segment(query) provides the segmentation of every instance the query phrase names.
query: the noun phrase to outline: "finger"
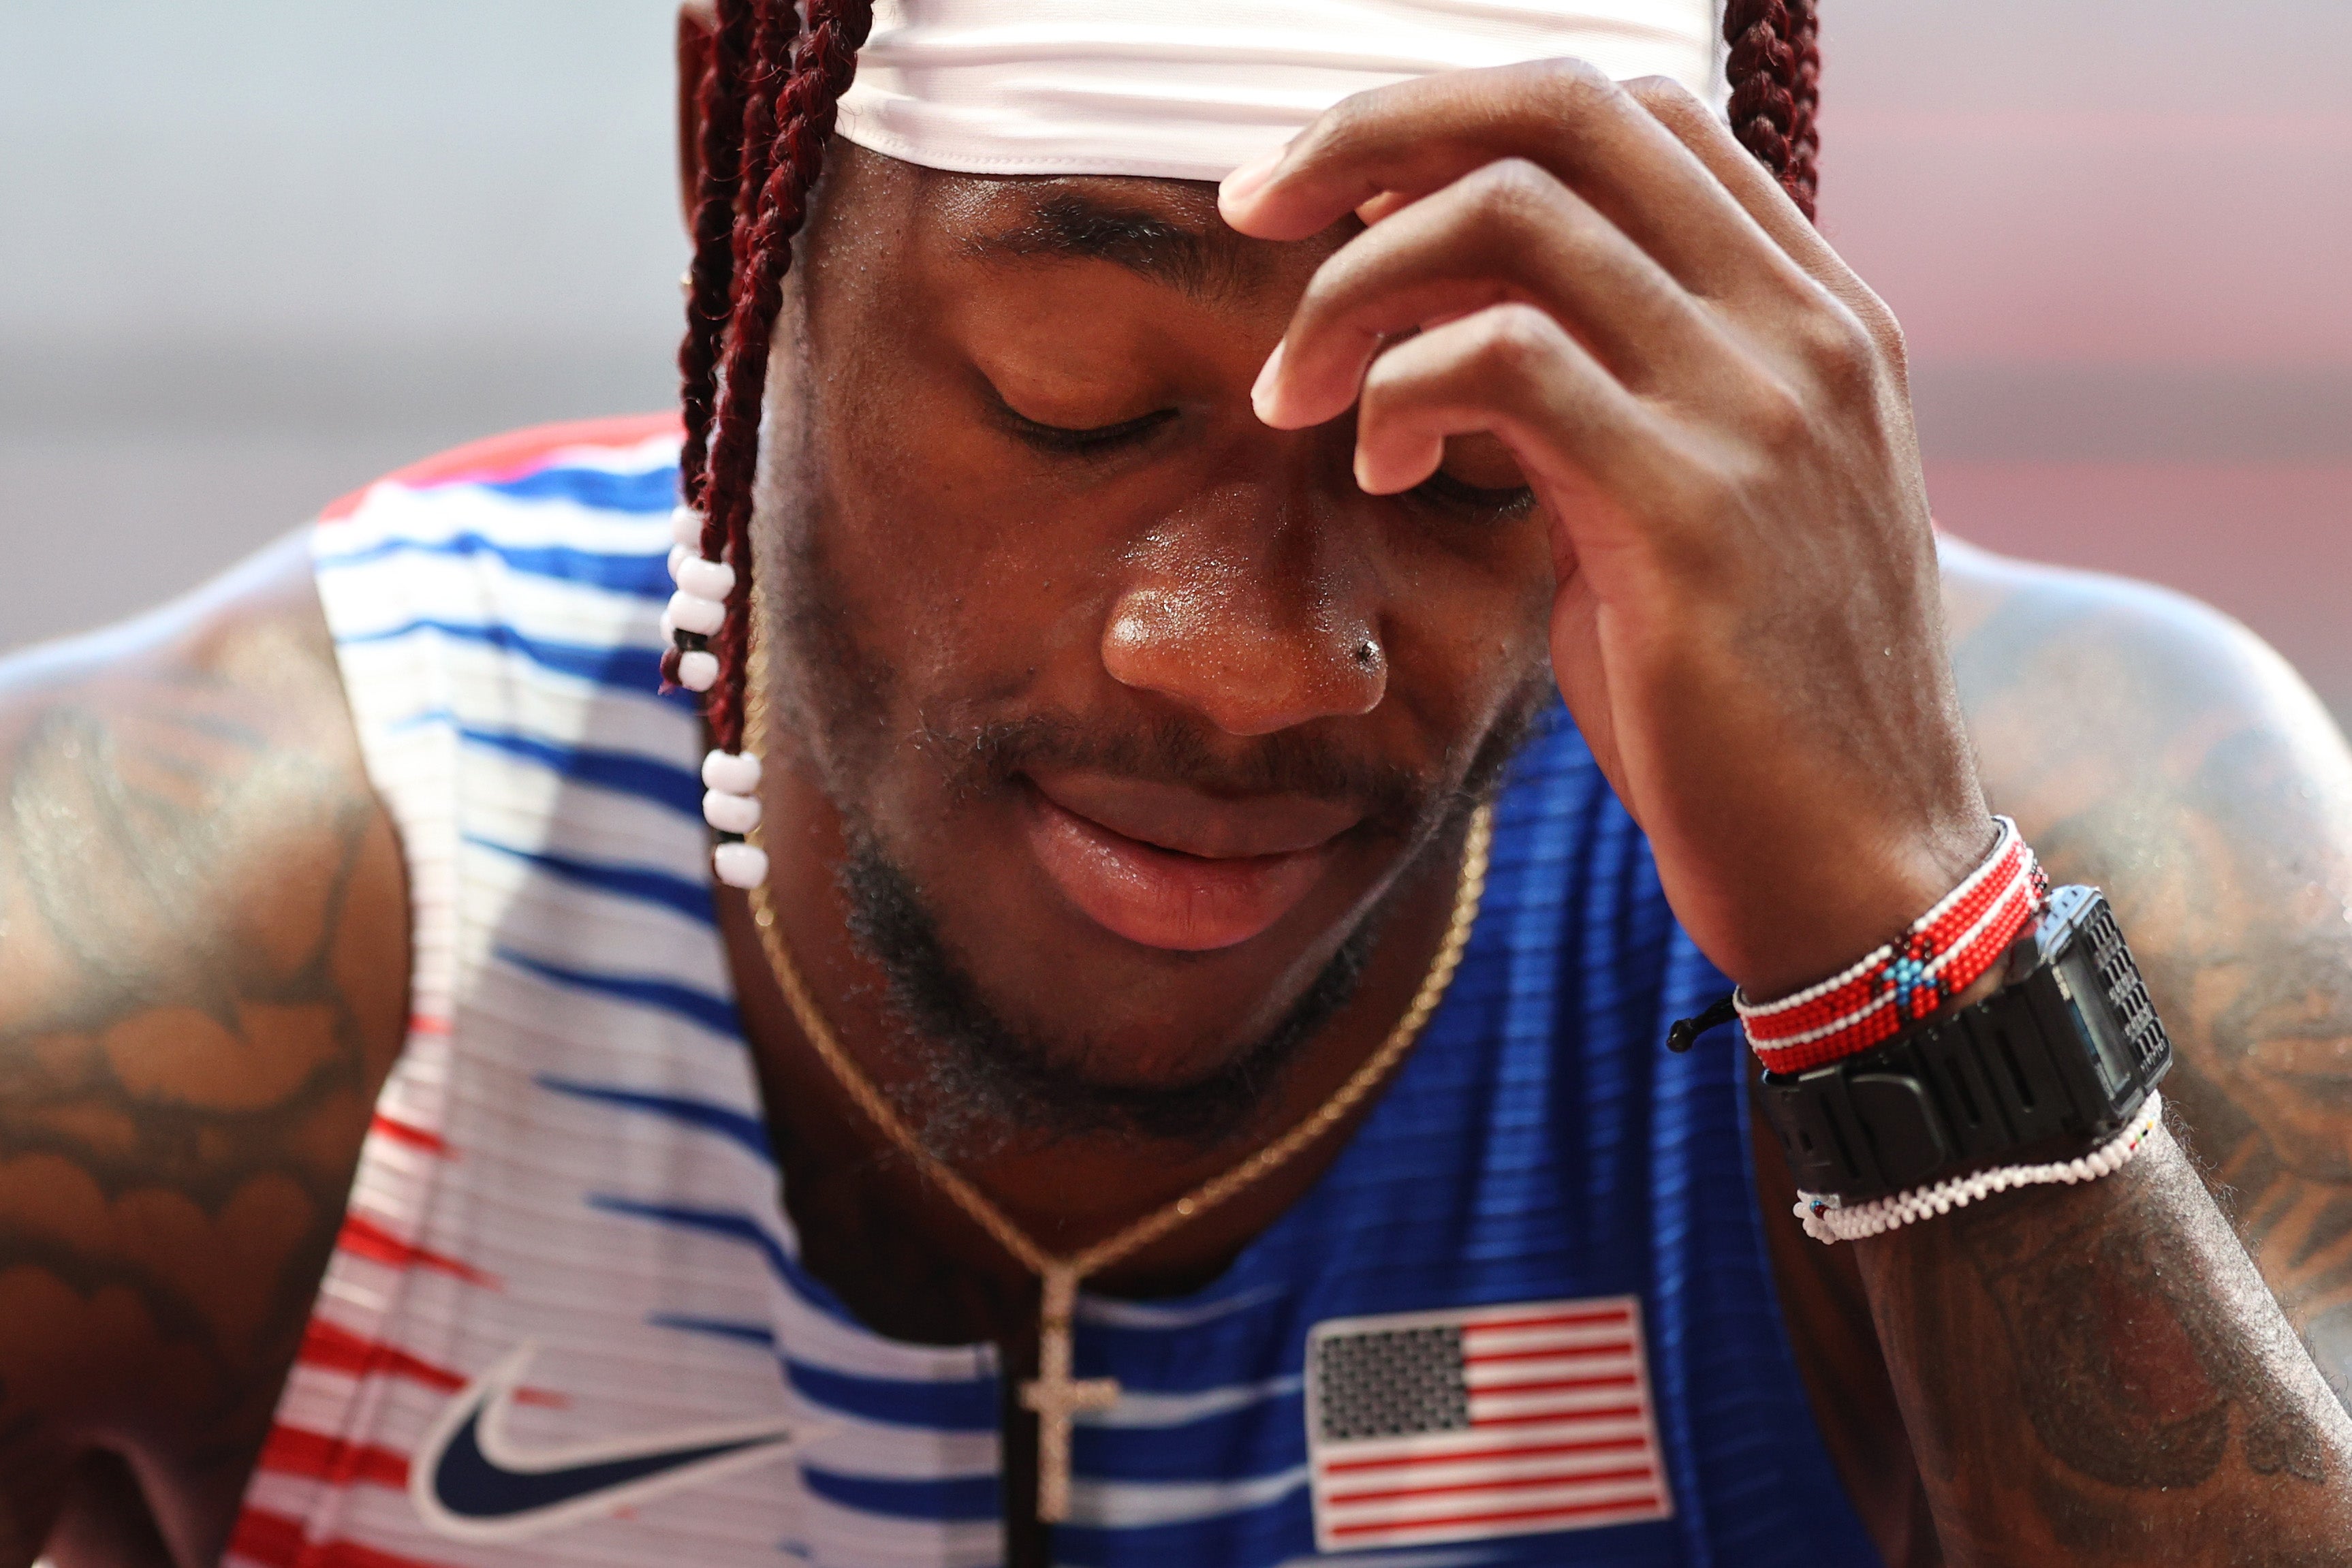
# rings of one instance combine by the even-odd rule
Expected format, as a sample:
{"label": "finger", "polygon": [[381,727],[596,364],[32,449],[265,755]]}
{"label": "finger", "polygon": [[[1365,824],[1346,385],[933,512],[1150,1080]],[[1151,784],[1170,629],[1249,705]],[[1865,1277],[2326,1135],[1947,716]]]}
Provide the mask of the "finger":
{"label": "finger", "polygon": [[1385,196],[1422,197],[1491,161],[1514,156],[1533,160],[1578,193],[1686,287],[1706,297],[1737,300],[1775,288],[1784,294],[1805,284],[1804,274],[1692,150],[1607,76],[1579,61],[1557,60],[1486,69],[1447,72],[1387,86],[1347,99],[1318,118],[1265,169],[1240,170],[1220,193],[1225,221],[1243,233],[1271,239],[1302,238]]}
{"label": "finger", "polygon": [[1651,77],[1621,83],[1623,92],[1681,143],[1773,241],[1811,273],[1822,264],[1835,264],[1837,258],[1770,170],[1737,140],[1727,123],[1707,104],[1671,78]]}
{"label": "finger", "polygon": [[1486,164],[1350,241],[1320,267],[1294,313],[1277,363],[1256,392],[1260,416],[1280,428],[1301,427],[1336,416],[1352,403],[1366,369],[1388,340],[1404,332],[1508,300],[1534,303],[1555,316],[1625,385],[1642,394],[1703,382],[1720,397],[1731,363],[1746,357],[1706,311],[1663,268],[1572,191],[1532,162],[1513,158]]}
{"label": "finger", "polygon": [[1505,442],[1556,516],[1586,510],[1576,503],[1594,493],[1639,494],[1666,484],[1672,465],[1670,435],[1652,410],[1626,390],[1549,314],[1529,305],[1507,302],[1433,329],[1390,350],[1375,362],[1364,383],[1358,413],[1357,479],[1369,494],[1398,493],[1424,482],[1441,465],[1446,438],[1484,431]]}
{"label": "finger", "polygon": [[1688,149],[1769,237],[1804,272],[1854,313],[1899,370],[1902,358],[1901,332],[1891,310],[1852,270],[1790,197],[1775,174],[1738,142],[1728,126],[1711,108],[1678,82],[1665,78],[1647,78],[1623,84],[1626,93]]}

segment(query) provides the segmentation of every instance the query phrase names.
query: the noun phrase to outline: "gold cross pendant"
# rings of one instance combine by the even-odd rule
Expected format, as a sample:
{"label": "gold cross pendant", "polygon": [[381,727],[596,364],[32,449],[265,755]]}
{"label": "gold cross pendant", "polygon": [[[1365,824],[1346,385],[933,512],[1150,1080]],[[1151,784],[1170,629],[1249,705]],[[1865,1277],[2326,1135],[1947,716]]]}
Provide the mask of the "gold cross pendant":
{"label": "gold cross pendant", "polygon": [[1069,1505],[1071,1430],[1074,1417],[1081,1412],[1108,1409],[1118,1400],[1119,1385],[1115,1378],[1075,1380],[1071,1375],[1073,1353],[1072,1324],[1078,1280],[1075,1272],[1063,1266],[1044,1271],[1039,1347],[1039,1375],[1022,1385],[1021,1403],[1038,1416],[1037,1468],[1038,1482],[1036,1514],[1041,1522],[1059,1522],[1066,1518]]}

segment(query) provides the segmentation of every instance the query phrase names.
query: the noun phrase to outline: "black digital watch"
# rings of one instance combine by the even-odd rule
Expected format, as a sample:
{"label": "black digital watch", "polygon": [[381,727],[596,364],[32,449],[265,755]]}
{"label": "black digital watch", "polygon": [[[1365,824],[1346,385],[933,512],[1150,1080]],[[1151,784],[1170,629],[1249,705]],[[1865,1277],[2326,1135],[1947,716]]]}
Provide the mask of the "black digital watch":
{"label": "black digital watch", "polygon": [[2002,987],[1992,994],[1864,1052],[1796,1074],[1763,1073],[1754,1090],[1760,1108],[1778,1135],[1801,1191],[1861,1203],[1991,1166],[2071,1161],[2105,1143],[2129,1123],[2171,1064],[2171,1046],[2105,899],[2093,887],[2054,889],[2043,913],[2004,957]]}

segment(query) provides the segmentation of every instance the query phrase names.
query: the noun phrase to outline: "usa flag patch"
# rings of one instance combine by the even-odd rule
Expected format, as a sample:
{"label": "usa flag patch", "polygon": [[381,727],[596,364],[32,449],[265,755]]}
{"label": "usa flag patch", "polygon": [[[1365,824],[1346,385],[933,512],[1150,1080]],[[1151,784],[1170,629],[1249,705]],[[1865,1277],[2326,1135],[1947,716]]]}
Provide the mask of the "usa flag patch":
{"label": "usa flag patch", "polygon": [[1316,1325],[1307,1339],[1307,1404],[1313,1510],[1318,1548],[1327,1552],[1475,1540],[1600,1527],[1670,1517],[1673,1507],[1654,1419],[1639,1298],[1628,1296],[1331,1320]]}

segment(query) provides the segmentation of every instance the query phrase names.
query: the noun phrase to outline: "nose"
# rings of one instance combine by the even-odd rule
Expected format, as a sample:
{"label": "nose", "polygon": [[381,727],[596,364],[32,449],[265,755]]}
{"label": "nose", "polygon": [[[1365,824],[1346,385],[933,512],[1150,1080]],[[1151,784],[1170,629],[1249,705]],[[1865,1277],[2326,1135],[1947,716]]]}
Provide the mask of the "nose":
{"label": "nose", "polygon": [[1276,520],[1251,529],[1227,505],[1159,529],[1130,556],[1131,573],[1112,606],[1102,638],[1103,666],[1115,679],[1192,710],[1228,734],[1256,737],[1325,718],[1362,715],[1376,708],[1385,694],[1389,659],[1381,641],[1377,601],[1365,563],[1351,559],[1335,531],[1307,521]]}

